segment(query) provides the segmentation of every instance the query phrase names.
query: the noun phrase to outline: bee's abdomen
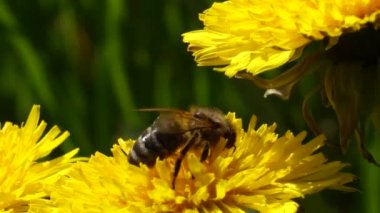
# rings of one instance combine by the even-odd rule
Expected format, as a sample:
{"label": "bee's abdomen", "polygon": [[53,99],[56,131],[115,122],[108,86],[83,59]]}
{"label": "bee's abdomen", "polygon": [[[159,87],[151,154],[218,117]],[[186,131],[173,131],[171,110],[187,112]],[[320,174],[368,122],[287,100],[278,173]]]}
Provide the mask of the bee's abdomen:
{"label": "bee's abdomen", "polygon": [[150,127],[144,131],[139,137],[132,148],[128,156],[128,160],[131,164],[138,165],[140,162],[148,166],[152,166],[155,164],[157,157],[164,158],[169,155],[178,147],[179,143],[177,142],[181,140],[181,134],[177,134],[161,133],[155,129]]}

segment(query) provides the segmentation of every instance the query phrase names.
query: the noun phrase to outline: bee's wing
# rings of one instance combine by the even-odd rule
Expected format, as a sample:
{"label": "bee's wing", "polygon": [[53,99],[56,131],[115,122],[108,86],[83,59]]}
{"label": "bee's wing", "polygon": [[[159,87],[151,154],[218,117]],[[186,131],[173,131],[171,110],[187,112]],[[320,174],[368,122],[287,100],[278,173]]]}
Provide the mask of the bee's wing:
{"label": "bee's wing", "polygon": [[[137,111],[152,112],[159,112],[160,116],[156,119],[153,125],[157,128],[159,128],[161,132],[182,133],[180,132],[192,131],[197,129],[206,128],[212,127],[214,125],[209,120],[197,118],[192,115],[194,114],[188,111],[166,108],[149,108],[147,109],[140,109]],[[188,125],[192,122],[192,128]]]}

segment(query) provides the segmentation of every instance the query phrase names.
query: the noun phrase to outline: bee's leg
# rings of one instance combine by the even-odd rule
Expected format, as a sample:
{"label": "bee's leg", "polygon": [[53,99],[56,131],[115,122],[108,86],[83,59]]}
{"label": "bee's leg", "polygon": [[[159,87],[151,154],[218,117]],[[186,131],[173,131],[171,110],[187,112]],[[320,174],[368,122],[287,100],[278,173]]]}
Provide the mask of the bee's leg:
{"label": "bee's leg", "polygon": [[181,164],[184,157],[189,150],[194,144],[194,143],[200,139],[200,134],[197,130],[189,139],[186,143],[182,150],[181,149],[180,154],[177,160],[176,161],[175,165],[173,178],[172,183],[172,187],[174,190],[175,186],[175,182],[177,175],[178,175]]}
{"label": "bee's leg", "polygon": [[201,162],[205,161],[209,156],[210,154],[210,145],[209,141],[205,141],[206,143],[203,149],[201,156]]}
{"label": "bee's leg", "polygon": [[236,145],[231,146],[233,147],[233,151],[234,153],[236,149]]}

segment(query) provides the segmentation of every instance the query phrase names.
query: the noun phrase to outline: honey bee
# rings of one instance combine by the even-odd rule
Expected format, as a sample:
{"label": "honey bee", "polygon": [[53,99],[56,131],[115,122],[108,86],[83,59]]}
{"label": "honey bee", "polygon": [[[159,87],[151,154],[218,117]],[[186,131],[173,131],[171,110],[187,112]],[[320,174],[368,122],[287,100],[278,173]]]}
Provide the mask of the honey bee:
{"label": "honey bee", "polygon": [[225,114],[218,109],[201,107],[191,107],[189,111],[170,109],[142,109],[138,111],[155,111],[160,113],[152,125],[142,132],[133,146],[128,155],[128,159],[129,163],[139,166],[140,162],[150,167],[154,166],[157,158],[164,159],[179,150],[179,155],[175,163],[172,187],[175,188],[175,180],[179,172],[182,161],[186,154],[191,148],[198,147],[203,147],[201,154],[201,161],[206,160],[210,155],[212,149],[222,137],[226,139],[225,149],[235,147],[236,133],[231,123],[225,118]]}

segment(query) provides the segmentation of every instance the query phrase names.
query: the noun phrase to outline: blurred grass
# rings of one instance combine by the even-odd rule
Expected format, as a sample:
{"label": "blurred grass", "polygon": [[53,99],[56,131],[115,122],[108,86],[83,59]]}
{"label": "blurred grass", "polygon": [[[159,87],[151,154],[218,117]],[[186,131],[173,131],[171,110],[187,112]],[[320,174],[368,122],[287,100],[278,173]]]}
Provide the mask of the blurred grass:
{"label": "blurred grass", "polygon": [[[66,152],[74,147],[81,147],[81,155],[87,156],[97,151],[107,153],[117,138],[134,138],[158,116],[153,113],[136,112],[137,108],[158,107],[187,108],[191,105],[211,106],[221,108],[224,112],[233,111],[247,123],[251,114],[258,114],[260,123],[277,121],[281,134],[288,128],[297,133],[306,128],[301,111],[302,98],[316,79],[311,77],[297,87],[289,101],[285,102],[275,97],[263,98],[263,91],[256,88],[250,82],[236,79],[230,79],[208,68],[197,68],[191,54],[186,51],[186,45],[182,43],[181,32],[202,28],[197,14],[210,6],[212,1],[182,1],[178,0],[156,1],[128,1],[116,0],[100,1],[80,0],[74,1],[62,0],[52,1],[48,0],[30,1],[0,1],[0,121],[10,120],[19,123],[24,121],[33,104],[42,104],[42,117],[51,126],[57,123],[63,130],[69,130],[71,134],[70,138],[61,148],[60,152]],[[354,165],[353,170],[360,172],[361,194],[346,195],[341,198],[332,197],[328,202],[324,194],[305,200],[305,212],[318,212],[322,209],[329,209],[329,212],[347,212],[342,206],[346,200],[350,200],[356,212],[374,212],[378,211],[379,189],[378,182],[379,170],[359,159],[353,144],[350,150],[356,153],[345,158]],[[334,127],[334,123],[315,101],[312,106],[320,120]],[[370,150],[380,150],[378,146]],[[372,137],[374,142],[380,139]]]}

